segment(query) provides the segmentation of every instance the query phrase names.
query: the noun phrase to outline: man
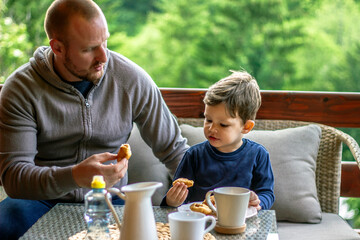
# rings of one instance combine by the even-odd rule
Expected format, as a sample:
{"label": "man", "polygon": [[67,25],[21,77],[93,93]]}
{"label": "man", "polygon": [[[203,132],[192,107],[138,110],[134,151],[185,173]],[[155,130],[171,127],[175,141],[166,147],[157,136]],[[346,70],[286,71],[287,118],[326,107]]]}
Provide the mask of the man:
{"label": "man", "polygon": [[[157,87],[145,71],[125,57],[107,49],[107,41],[109,34],[106,20],[100,8],[92,0],[55,0],[48,9],[45,20],[45,29],[50,42],[50,47],[39,47],[29,62],[18,69],[7,79],[0,95],[0,181],[9,197],[0,203],[0,230],[2,239],[13,239],[19,237],[58,202],[82,202],[91,182],[93,175],[103,175],[107,186],[121,187],[127,183],[128,162],[125,158],[117,163],[116,154],[121,144],[126,142],[131,132],[133,123],[136,123],[144,139],[152,148],[155,154],[173,173],[187,148],[185,140],[181,137],[178,125],[165,104]],[[115,199],[114,203],[119,203],[120,199]]]}

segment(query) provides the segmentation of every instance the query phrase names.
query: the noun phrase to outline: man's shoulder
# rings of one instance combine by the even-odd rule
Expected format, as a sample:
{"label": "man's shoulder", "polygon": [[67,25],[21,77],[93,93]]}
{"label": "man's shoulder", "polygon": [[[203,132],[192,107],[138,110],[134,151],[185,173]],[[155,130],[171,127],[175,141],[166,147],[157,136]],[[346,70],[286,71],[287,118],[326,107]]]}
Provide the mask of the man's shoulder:
{"label": "man's shoulder", "polygon": [[134,85],[138,81],[146,85],[149,83],[153,84],[152,78],[150,76],[146,71],[137,64],[128,58],[121,54],[110,50],[108,50],[108,62],[106,68],[107,76],[111,76],[116,78],[120,80],[123,85],[127,81]]}
{"label": "man's shoulder", "polygon": [[121,54],[111,50],[108,50],[109,66],[111,68],[121,68],[119,69],[128,68],[132,68],[135,70],[142,70],[142,68],[134,62],[128,58]]}

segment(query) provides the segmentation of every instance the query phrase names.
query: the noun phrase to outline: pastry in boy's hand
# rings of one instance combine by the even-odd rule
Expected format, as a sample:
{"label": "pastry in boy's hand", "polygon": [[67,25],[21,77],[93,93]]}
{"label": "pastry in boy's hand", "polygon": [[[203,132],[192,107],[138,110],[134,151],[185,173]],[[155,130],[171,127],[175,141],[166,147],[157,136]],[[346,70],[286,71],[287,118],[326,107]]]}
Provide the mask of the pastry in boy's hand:
{"label": "pastry in boy's hand", "polygon": [[173,183],[174,186],[177,182],[179,182],[184,183],[188,188],[193,186],[194,182],[193,180],[190,180],[186,178],[180,178],[176,179]]}
{"label": "pastry in boy's hand", "polygon": [[130,158],[132,154],[131,149],[129,144],[122,144],[120,148],[117,156],[117,160],[118,162],[124,158],[126,158],[128,161],[129,159]]}

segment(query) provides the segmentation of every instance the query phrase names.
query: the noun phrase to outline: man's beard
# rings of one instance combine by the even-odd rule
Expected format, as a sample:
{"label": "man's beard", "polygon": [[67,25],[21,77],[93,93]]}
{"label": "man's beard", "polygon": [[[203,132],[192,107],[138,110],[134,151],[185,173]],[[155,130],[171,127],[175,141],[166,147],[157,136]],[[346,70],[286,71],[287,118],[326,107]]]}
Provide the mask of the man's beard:
{"label": "man's beard", "polygon": [[[81,74],[76,71],[76,67],[75,66],[72,62],[68,55],[66,53],[65,61],[64,65],[67,70],[73,75],[80,79],[89,81],[94,83],[99,81],[103,74],[104,70],[103,68],[99,77],[98,74],[92,74],[89,72],[84,73],[86,74]],[[100,62],[96,62],[93,66],[100,64]]]}

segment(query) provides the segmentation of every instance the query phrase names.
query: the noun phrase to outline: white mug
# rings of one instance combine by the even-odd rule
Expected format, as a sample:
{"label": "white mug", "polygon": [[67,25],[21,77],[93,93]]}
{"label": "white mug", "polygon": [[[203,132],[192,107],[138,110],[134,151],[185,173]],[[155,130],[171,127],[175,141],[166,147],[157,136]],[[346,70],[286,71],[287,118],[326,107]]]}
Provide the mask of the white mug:
{"label": "white mug", "polygon": [[[168,215],[169,222],[170,226],[170,230],[171,240],[203,240],[204,235],[210,231],[215,227],[216,223],[216,219],[211,216],[207,216],[201,213],[195,212],[173,212]],[[212,222],[206,229],[206,223],[210,221]]]}
{"label": "white mug", "polygon": [[[212,190],[208,191],[205,198],[207,203],[212,210],[217,213],[218,225],[225,227],[240,227],[245,224],[246,216],[246,212],[248,208],[249,201],[250,195],[250,190],[245,188],[237,187],[222,187]],[[213,193],[215,197],[215,202],[216,208],[211,202],[210,197]]]}

